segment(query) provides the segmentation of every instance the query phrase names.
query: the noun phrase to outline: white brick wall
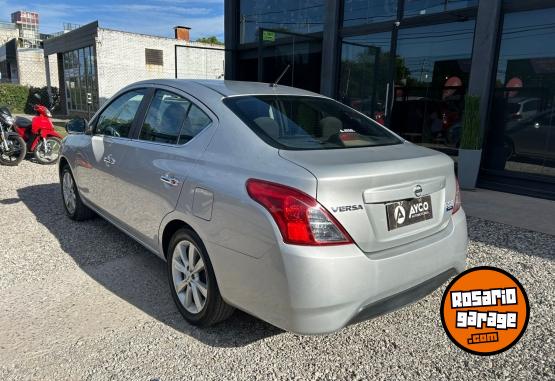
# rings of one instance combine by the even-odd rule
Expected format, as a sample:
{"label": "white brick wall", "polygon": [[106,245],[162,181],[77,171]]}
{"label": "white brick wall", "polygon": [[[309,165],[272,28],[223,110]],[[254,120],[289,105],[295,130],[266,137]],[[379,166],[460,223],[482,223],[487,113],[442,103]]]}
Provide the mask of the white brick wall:
{"label": "white brick wall", "polygon": [[[175,78],[175,44],[184,45],[216,48],[219,50],[213,50],[184,47],[178,47],[178,78],[217,78],[223,75],[224,47],[192,42],[188,43],[172,39],[131,33],[99,28],[96,47],[97,51],[97,57],[99,96],[101,104],[123,87],[137,81],[150,79],[165,78]],[[145,48],[154,49],[159,49],[163,51],[163,66],[151,65],[146,65],[145,58]]]}
{"label": "white brick wall", "polygon": [[[46,71],[44,57],[44,51],[41,49],[33,49],[17,48],[17,62],[19,74],[19,83],[22,85],[37,87],[43,87],[47,85],[46,76]],[[51,86],[58,87],[58,82],[57,61],[55,55],[49,56],[51,77]]]}
{"label": "white brick wall", "polygon": [[15,38],[19,38],[19,31],[14,26],[13,30],[12,28],[0,28],[0,45],[2,45]]}

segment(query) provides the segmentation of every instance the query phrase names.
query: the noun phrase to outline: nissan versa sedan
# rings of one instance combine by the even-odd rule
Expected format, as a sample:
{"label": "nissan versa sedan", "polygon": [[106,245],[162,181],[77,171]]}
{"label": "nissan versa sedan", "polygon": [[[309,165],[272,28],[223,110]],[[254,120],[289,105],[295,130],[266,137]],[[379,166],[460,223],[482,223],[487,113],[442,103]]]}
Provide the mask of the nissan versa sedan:
{"label": "nissan versa sedan", "polygon": [[59,168],[64,207],[70,219],[81,220],[100,215],[166,261],[170,291],[180,313],[192,324],[208,326],[228,318],[236,307],[285,330],[303,334],[321,334],[335,331],[349,324],[388,312],[421,298],[464,269],[467,249],[467,229],[452,160],[444,154],[411,144],[357,111],[317,94],[285,86],[243,82],[180,80],[151,80],[127,86],[106,103],[88,122],[81,118],[68,122]]}

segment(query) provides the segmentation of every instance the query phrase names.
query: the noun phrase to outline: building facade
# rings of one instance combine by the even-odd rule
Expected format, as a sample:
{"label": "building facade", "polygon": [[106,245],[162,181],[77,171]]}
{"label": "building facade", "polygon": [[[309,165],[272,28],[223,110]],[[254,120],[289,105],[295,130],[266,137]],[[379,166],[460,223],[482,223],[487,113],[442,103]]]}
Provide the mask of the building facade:
{"label": "building facade", "polygon": [[479,96],[483,138],[482,160],[478,186],[555,199],[555,43],[555,3],[551,0],[288,0],[225,0],[226,79],[273,82],[288,65],[290,66],[281,83],[322,93],[361,111],[412,142],[444,151],[457,161],[465,94]]}
{"label": "building facade", "polygon": [[[39,34],[39,14],[35,12],[23,11],[18,11],[11,14],[11,23],[4,22],[0,22],[0,82],[17,84],[35,87],[42,87],[46,86],[46,77],[44,57],[42,47],[42,39],[48,36]],[[53,60],[49,67],[55,72],[57,69],[57,63]],[[52,86],[57,87],[58,85],[57,80],[53,80]]]}
{"label": "building facade", "polygon": [[[136,81],[159,78],[187,78],[210,79],[224,78],[224,46],[188,41],[188,28],[180,27],[176,28],[176,35],[186,39],[174,39],[100,28],[98,22],[94,22],[44,41],[44,53],[50,63],[54,57],[59,69],[56,77],[60,84],[61,105],[65,114],[85,114],[95,111],[108,99],[122,88]],[[92,104],[87,103],[87,94],[91,94]]]}

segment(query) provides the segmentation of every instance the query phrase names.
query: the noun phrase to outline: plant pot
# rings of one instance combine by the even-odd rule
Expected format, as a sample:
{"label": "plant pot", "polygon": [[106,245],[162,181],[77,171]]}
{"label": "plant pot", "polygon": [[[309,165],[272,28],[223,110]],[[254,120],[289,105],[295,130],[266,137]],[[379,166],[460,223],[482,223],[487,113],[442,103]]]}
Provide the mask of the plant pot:
{"label": "plant pot", "polygon": [[458,162],[458,176],[460,187],[463,189],[475,189],[481,162],[482,150],[459,149]]}

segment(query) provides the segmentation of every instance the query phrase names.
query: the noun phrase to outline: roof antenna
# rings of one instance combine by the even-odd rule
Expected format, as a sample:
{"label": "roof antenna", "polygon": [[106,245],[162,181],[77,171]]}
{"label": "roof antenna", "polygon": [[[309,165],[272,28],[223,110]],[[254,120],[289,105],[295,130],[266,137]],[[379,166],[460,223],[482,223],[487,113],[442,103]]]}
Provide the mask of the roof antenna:
{"label": "roof antenna", "polygon": [[277,87],[278,84],[282,78],[286,73],[289,69],[291,65],[289,64],[288,64],[281,74],[276,80],[274,83],[270,84],[270,87]]}

